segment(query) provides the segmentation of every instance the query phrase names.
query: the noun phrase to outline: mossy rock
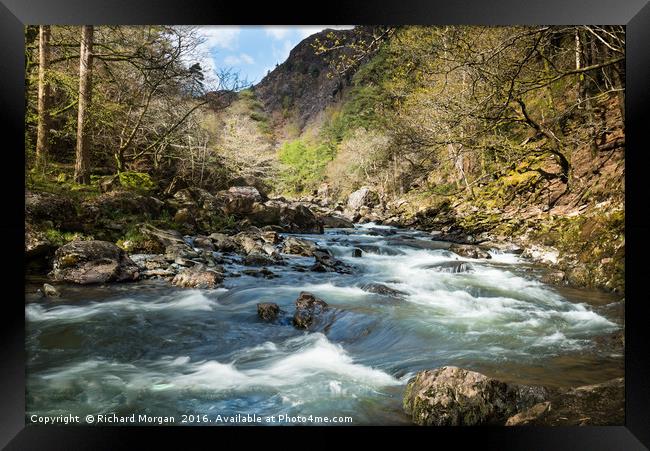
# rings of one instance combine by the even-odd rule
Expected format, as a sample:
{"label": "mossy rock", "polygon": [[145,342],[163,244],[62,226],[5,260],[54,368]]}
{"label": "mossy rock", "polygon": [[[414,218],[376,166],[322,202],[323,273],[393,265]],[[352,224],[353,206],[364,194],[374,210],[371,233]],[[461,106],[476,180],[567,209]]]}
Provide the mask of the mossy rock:
{"label": "mossy rock", "polygon": [[137,191],[145,192],[149,192],[155,189],[156,185],[151,178],[149,174],[145,173],[129,171],[119,173],[119,182],[123,187]]}

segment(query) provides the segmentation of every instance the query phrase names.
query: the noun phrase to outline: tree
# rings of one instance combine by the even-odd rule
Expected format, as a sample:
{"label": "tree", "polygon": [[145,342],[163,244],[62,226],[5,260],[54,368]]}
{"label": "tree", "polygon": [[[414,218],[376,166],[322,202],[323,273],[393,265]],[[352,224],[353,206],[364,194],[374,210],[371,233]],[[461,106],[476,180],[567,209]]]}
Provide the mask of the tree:
{"label": "tree", "polygon": [[49,151],[49,121],[50,85],[48,77],[50,54],[50,41],[51,31],[49,25],[41,25],[39,28],[39,60],[38,83],[38,119],[37,132],[36,155],[36,164],[41,166]]}
{"label": "tree", "polygon": [[89,116],[88,112],[91,103],[92,85],[93,37],[94,29],[92,25],[83,25],[81,31],[80,61],[79,70],[79,93],[78,108],[77,137],[76,158],[74,178],[76,183],[87,184],[90,182],[89,175],[89,155],[88,122]]}

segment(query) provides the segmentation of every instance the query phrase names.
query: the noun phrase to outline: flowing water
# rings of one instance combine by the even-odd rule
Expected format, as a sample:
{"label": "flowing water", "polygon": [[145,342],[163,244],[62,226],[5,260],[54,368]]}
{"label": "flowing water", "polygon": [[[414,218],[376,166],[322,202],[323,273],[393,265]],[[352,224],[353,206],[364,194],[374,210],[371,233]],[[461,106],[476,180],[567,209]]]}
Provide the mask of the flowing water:
{"label": "flowing water", "polygon": [[[118,415],[145,414],[157,416],[208,415],[212,419],[219,415],[350,416],[353,424],[409,424],[400,406],[406,382],[419,370],[448,365],[465,367],[510,381],[555,386],[570,386],[601,382],[623,374],[623,355],[598,346],[593,338],[622,329],[622,301],[583,290],[556,290],[535,280],[535,268],[511,254],[492,252],[492,259],[466,260],[448,251],[424,233],[367,224],[350,229],[328,229],[324,235],[304,235],[355,268],[352,274],[309,272],[314,257],[285,256],[287,265],[269,267],[279,278],[267,279],[246,275],[226,278],[224,288],[213,290],[178,289],[157,281],[90,287],[62,287],[63,297],[56,300],[36,299],[29,284],[26,308],[27,386],[27,414],[48,415],[114,413]],[[299,292],[310,291],[331,305],[328,319],[309,332],[295,329],[289,322]],[[257,302],[276,302],[285,313],[277,323],[264,323],[256,317]],[[367,283],[379,283],[406,293],[401,299],[370,293],[360,287]],[[453,260],[470,261],[474,271],[457,273],[443,271],[435,265]],[[235,261],[225,266],[230,273],[247,269]],[[365,249],[362,258],[351,257],[354,247]]]}

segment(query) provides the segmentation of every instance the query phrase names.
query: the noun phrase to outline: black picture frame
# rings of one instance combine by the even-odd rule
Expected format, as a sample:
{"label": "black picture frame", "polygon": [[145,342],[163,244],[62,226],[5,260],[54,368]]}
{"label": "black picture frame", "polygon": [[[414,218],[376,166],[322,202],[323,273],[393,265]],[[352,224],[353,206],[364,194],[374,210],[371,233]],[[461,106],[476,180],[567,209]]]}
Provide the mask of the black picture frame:
{"label": "black picture frame", "polygon": [[[24,25],[31,24],[319,24],[467,24],[493,25],[524,24],[621,24],[627,25],[626,94],[626,297],[625,358],[626,414],[625,426],[569,428],[348,428],[345,432],[370,431],[370,439],[394,438],[440,445],[441,438],[457,447],[470,445],[499,449],[546,449],[633,450],[650,448],[650,375],[646,305],[649,300],[644,284],[647,278],[642,258],[649,255],[648,239],[650,228],[645,214],[649,205],[644,176],[649,167],[645,130],[649,122],[648,109],[650,102],[650,4],[645,0],[579,0],[489,1],[471,0],[453,1],[395,0],[376,2],[317,3],[282,7],[275,2],[246,5],[234,2],[195,0],[174,1],[96,0],[0,0],[0,123],[5,131],[0,136],[3,163],[0,173],[3,218],[0,222],[0,235],[3,244],[1,297],[4,323],[0,345],[2,368],[0,375],[0,445],[12,449],[118,449],[149,438],[169,444],[187,444],[187,434],[218,446],[242,444],[241,438],[234,440],[233,433],[248,441],[253,438],[248,428],[173,428],[159,427],[25,426],[25,395],[24,304],[23,269],[24,215],[24,150]],[[322,428],[257,428],[255,434],[268,434],[285,443],[307,444],[323,434]],[[338,432],[329,436],[334,447],[341,440]]]}

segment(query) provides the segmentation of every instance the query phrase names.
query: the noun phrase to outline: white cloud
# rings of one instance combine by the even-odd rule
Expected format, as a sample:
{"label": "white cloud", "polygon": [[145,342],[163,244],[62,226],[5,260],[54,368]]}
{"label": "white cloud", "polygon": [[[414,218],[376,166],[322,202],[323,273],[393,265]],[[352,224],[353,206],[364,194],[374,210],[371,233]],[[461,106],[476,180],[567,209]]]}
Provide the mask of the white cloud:
{"label": "white cloud", "polygon": [[205,41],[204,45],[210,49],[218,48],[225,49],[234,49],[238,43],[238,38],[241,32],[241,27],[225,26],[208,26],[206,27],[201,27],[200,29]]}
{"label": "white cloud", "polygon": [[281,40],[287,36],[291,32],[293,27],[279,26],[267,26],[264,27],[266,35],[270,36],[277,40]]}
{"label": "white cloud", "polygon": [[240,55],[230,55],[224,58],[224,64],[231,66],[235,66],[245,64],[254,64],[254,59],[249,55],[245,53],[241,53]]}

